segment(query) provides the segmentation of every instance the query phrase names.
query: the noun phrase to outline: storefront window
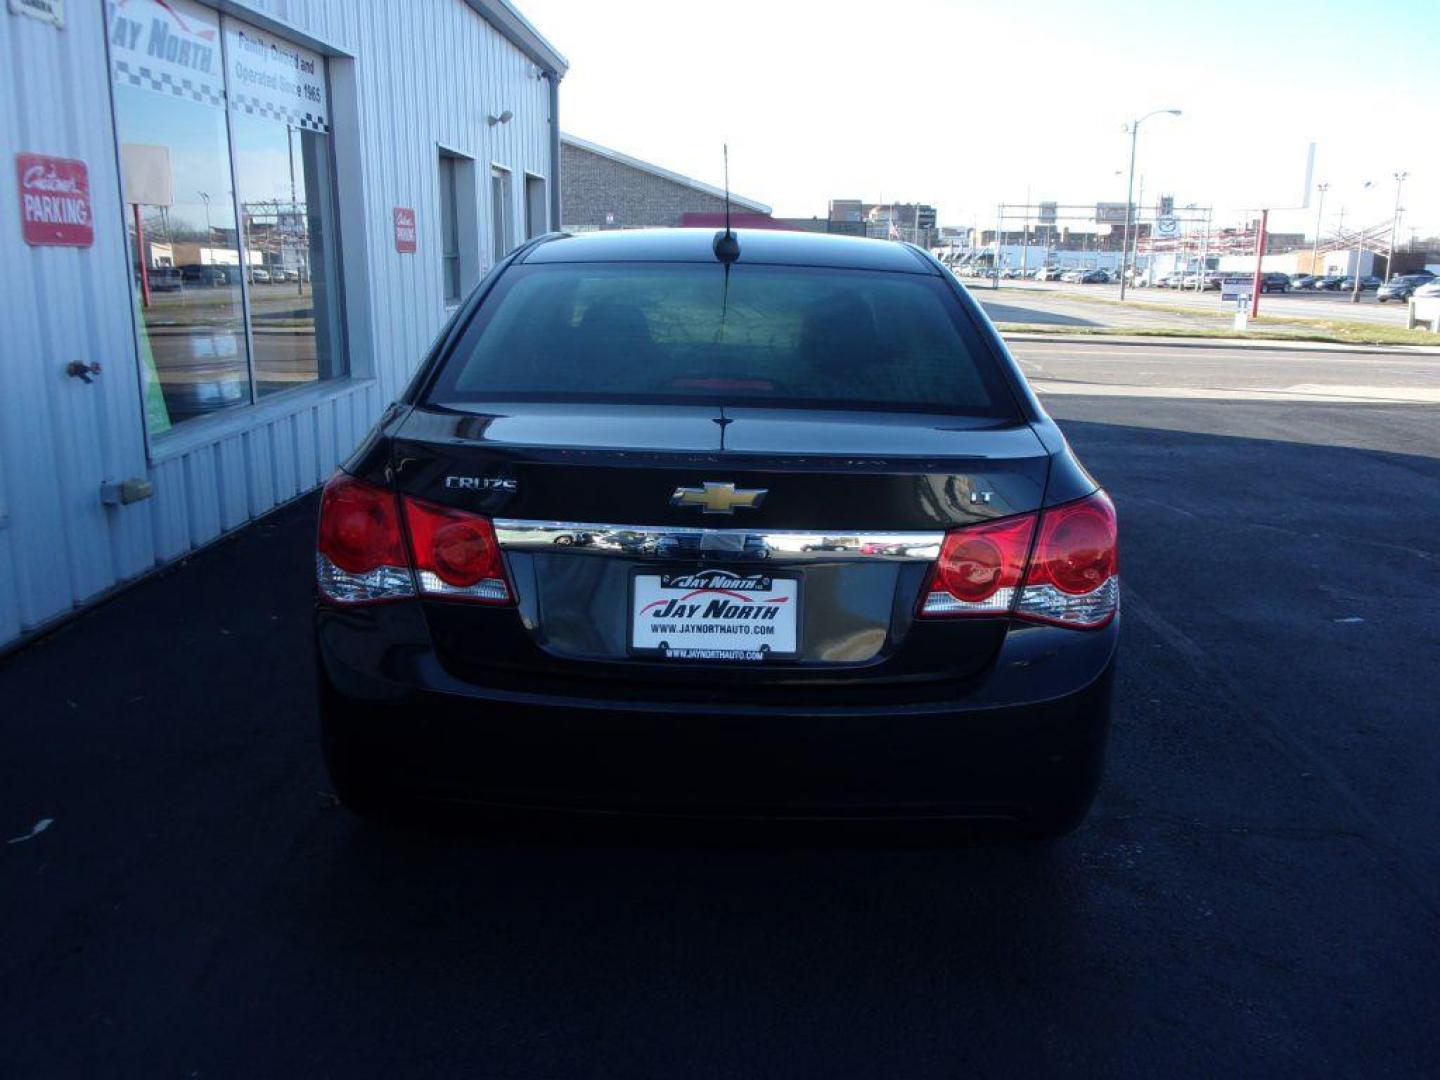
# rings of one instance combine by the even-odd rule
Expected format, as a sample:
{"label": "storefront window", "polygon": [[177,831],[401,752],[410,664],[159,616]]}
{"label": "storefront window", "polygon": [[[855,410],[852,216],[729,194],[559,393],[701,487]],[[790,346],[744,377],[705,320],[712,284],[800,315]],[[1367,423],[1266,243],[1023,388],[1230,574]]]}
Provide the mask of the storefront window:
{"label": "storefront window", "polygon": [[109,28],[116,121],[120,137],[125,208],[140,311],[137,318],[148,430],[155,436],[186,420],[255,401],[268,394],[343,374],[324,58],[189,0],[131,0],[111,7]]}

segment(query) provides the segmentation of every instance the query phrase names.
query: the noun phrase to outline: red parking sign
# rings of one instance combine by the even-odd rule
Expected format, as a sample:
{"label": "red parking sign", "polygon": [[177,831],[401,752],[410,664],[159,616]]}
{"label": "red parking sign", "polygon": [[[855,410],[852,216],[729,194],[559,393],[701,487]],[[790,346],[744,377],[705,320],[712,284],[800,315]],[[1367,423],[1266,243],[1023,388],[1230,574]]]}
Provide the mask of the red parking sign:
{"label": "red parking sign", "polygon": [[16,155],[16,172],[24,240],[32,246],[91,246],[94,238],[92,209],[87,166],[83,161],[33,154],[21,153]]}
{"label": "red parking sign", "polygon": [[412,253],[416,251],[416,221],[415,212],[412,208],[395,207],[393,213],[395,250],[400,253]]}

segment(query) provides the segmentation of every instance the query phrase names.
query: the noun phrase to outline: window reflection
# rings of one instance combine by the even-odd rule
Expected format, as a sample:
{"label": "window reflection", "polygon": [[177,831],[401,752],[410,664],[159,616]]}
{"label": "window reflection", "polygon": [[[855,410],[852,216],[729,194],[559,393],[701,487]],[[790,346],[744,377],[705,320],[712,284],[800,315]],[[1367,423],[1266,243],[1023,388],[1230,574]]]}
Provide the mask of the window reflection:
{"label": "window reflection", "polygon": [[252,338],[257,392],[262,396],[335,375],[338,370],[330,214],[328,141],[326,135],[290,124],[236,111],[231,115],[244,249],[247,253]]}
{"label": "window reflection", "polygon": [[325,58],[191,0],[129,0],[107,6],[108,37],[131,263],[136,279],[138,343],[144,378],[147,429],[154,436],[183,421],[343,373]]}
{"label": "window reflection", "polygon": [[115,99],[125,185],[125,208],[131,265],[139,303],[140,349],[145,385],[147,426],[154,435],[178,422],[250,401],[239,274],[240,258],[232,199],[224,111],[217,106],[116,84]]}

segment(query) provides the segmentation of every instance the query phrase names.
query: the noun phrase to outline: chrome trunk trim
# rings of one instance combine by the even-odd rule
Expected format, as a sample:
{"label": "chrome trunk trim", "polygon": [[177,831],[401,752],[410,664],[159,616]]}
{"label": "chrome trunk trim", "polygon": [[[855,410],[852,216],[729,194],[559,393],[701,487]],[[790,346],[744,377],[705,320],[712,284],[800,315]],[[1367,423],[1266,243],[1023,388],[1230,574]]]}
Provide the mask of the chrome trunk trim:
{"label": "chrome trunk trim", "polygon": [[580,554],[650,559],[707,557],[734,560],[782,559],[788,562],[861,559],[879,559],[891,561],[929,562],[937,558],[944,532],[845,532],[825,533],[801,530],[714,529],[692,526],[633,526],[609,524],[509,519],[495,519],[493,523],[501,548],[512,551],[565,550]]}

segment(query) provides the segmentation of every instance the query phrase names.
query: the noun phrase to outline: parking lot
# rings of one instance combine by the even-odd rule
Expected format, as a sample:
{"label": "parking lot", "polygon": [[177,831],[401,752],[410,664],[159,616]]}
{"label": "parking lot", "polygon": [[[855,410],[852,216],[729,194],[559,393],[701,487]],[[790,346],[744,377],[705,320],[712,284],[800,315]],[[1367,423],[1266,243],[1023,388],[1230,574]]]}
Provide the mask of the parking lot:
{"label": "parking lot", "polygon": [[1016,353],[1084,461],[1114,495],[1122,526],[1123,654],[1109,773],[1095,812],[1078,833],[1050,847],[893,848],[836,834],[771,836],[752,830],[496,828],[455,816],[381,828],[357,824],[330,797],[316,747],[309,628],[314,498],[301,500],[0,662],[0,832],[0,1026],[0,1076],[438,1075],[631,1077],[1433,1075],[1440,1053],[1440,725],[1440,619],[1440,356],[1024,341]]}
{"label": "parking lot", "polygon": [[[1118,321],[1123,325],[1128,315],[1136,321],[1162,324],[1171,313],[1145,309],[1177,309],[1229,325],[1235,306],[1221,302],[1219,291],[1192,291],[1151,287],[1126,289],[1127,308],[1115,308],[1119,300],[1119,284],[1085,285],[1057,282],[1002,280],[995,289],[988,279],[961,276],[961,280],[980,301],[1042,312],[1078,313],[1081,318],[1090,317],[1103,324]],[[1281,319],[1356,321],[1403,328],[1407,325],[1407,304],[1396,302],[1379,303],[1374,290],[1361,292],[1359,303],[1352,303],[1349,293],[1297,291],[1261,295],[1261,314]],[[1048,321],[1042,317],[1031,321]]]}

